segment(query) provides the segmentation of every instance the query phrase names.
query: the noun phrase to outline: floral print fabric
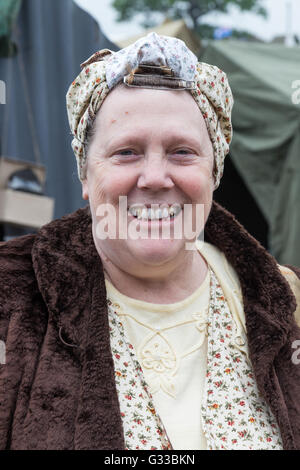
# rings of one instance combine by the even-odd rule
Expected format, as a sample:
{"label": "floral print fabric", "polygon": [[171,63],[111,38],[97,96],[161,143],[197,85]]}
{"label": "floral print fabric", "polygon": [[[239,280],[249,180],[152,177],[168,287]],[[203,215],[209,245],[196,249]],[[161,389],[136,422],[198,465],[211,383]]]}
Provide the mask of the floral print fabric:
{"label": "floral print fabric", "polygon": [[156,32],[151,32],[145,37],[138,40],[133,44],[115,53],[108,58],[106,75],[109,88],[113,87],[123,79],[128,73],[128,66],[132,70],[140,65],[147,64],[153,64],[171,67],[176,76],[188,81],[194,80],[195,73],[198,59],[182,40],[173,37],[159,36]]}
{"label": "floral print fabric", "polygon": [[[210,267],[210,304],[207,322],[208,341],[207,368],[204,395],[201,411],[202,426],[209,450],[274,450],[283,448],[279,428],[274,417],[258,391],[251,364],[246,352],[247,348],[242,346],[237,340],[236,327],[221,287],[212,269]],[[151,396],[143,376],[143,372],[132,345],[125,339],[123,326],[112,304],[108,299],[111,342],[117,387],[124,430],[126,449],[171,449],[171,444],[162,423],[154,408]]]}
{"label": "floral print fabric", "polygon": [[232,93],[225,73],[215,66],[204,63],[199,63],[194,55],[187,47],[184,42],[174,38],[151,33],[133,44],[115,53],[107,49],[96,52],[87,61],[82,64],[82,71],[69,87],[66,98],[69,123],[73,136],[72,147],[76,157],[79,177],[83,181],[86,176],[86,160],[85,147],[87,132],[93,121],[105,98],[114,86],[120,82],[124,76],[131,72],[132,68],[151,61],[152,65],[166,65],[173,69],[175,74],[181,78],[188,78],[195,81],[196,89],[190,91],[198,105],[203,116],[213,145],[215,162],[215,188],[218,187],[223,173],[224,159],[229,150],[229,145],[232,138],[231,112],[233,104]]}
{"label": "floral print fabric", "polygon": [[282,449],[282,442],[280,432],[275,419],[258,391],[251,364],[244,351],[236,341],[236,328],[221,287],[211,270],[211,301],[208,328],[208,355],[206,381],[204,395],[204,400],[202,404],[202,424],[210,450],[269,450]]}
{"label": "floral print fabric", "polygon": [[116,384],[122,419],[124,432],[125,446],[125,450],[169,450],[172,448],[160,419],[154,408],[151,395],[143,376],[142,370],[134,352],[133,347],[125,338],[123,326],[117,314],[114,310],[110,301],[108,299],[108,312],[109,318],[111,346],[114,363]]}

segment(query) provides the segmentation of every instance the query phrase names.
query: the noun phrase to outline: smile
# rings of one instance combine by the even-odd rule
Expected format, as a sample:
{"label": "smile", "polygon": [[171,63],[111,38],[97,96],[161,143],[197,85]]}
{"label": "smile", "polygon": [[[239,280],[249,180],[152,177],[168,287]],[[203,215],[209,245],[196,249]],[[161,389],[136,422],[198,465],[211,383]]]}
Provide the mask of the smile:
{"label": "smile", "polygon": [[175,217],[182,211],[182,207],[178,204],[174,204],[170,206],[166,205],[160,205],[156,204],[149,207],[144,206],[146,205],[133,204],[128,209],[128,213],[134,217],[139,220],[161,220],[170,218],[171,219]]}

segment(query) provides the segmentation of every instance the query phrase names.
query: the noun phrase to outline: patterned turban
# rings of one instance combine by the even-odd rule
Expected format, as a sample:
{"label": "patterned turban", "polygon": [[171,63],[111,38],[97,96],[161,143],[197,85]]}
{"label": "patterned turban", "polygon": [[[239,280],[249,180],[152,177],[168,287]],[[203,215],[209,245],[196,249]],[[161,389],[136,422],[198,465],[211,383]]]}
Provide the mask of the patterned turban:
{"label": "patterned turban", "polygon": [[133,71],[144,65],[153,65],[170,69],[175,77],[181,80],[183,87],[188,84],[185,89],[189,89],[203,116],[213,146],[215,163],[214,167],[215,189],[218,187],[223,173],[225,155],[229,152],[229,147],[232,137],[231,112],[233,104],[232,93],[225,73],[215,66],[198,61],[197,57],[188,49],[184,42],[176,38],[158,35],[153,32],[129,46],[116,52],[104,49],[97,52],[81,65],[82,71],[70,86],[66,96],[68,117],[71,130],[73,136],[72,147],[76,157],[79,180],[84,180],[86,176],[86,144],[87,134],[105,98],[111,90]]}

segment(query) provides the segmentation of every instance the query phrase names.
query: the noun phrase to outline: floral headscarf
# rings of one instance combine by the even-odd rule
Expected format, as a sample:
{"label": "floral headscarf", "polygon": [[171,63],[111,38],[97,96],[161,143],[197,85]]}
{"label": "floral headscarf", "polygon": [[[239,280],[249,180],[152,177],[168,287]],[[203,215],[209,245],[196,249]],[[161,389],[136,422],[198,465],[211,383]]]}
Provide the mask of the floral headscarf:
{"label": "floral headscarf", "polygon": [[223,173],[224,159],[229,150],[229,145],[232,138],[231,112],[233,104],[232,93],[225,73],[215,66],[198,61],[197,57],[188,49],[184,42],[176,38],[158,35],[154,31],[129,46],[115,53],[107,49],[98,51],[82,64],[82,71],[70,86],[67,95],[67,109],[70,127],[73,135],[72,147],[76,157],[79,177],[82,182],[86,176],[86,158],[85,147],[88,130],[108,93],[132,71],[139,66],[148,64],[171,68],[175,76],[186,82],[193,83],[194,87],[190,92],[198,105],[205,121],[210,138],[213,146],[215,163],[215,190],[218,186]]}

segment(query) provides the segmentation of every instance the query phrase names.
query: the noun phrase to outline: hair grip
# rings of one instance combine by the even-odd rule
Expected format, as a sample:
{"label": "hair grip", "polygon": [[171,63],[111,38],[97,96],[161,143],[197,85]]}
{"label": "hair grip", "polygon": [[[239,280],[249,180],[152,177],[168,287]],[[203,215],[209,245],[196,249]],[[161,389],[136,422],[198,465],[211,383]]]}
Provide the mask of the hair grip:
{"label": "hair grip", "polygon": [[128,74],[123,79],[124,84],[131,87],[139,87],[153,89],[185,90],[192,90],[196,88],[194,81],[188,81],[174,75],[174,71],[170,67],[162,65],[146,64],[140,64],[131,71],[129,65],[127,66]]}
{"label": "hair grip", "polygon": [[165,76],[153,74],[128,74],[123,79],[124,84],[130,87],[139,87],[153,89],[183,90],[192,90],[196,89],[194,81],[187,81],[177,77]]}

